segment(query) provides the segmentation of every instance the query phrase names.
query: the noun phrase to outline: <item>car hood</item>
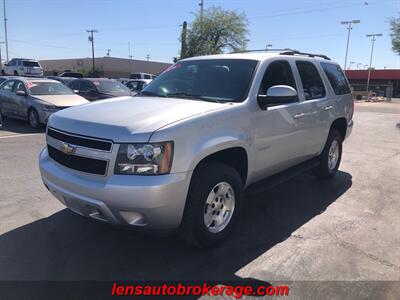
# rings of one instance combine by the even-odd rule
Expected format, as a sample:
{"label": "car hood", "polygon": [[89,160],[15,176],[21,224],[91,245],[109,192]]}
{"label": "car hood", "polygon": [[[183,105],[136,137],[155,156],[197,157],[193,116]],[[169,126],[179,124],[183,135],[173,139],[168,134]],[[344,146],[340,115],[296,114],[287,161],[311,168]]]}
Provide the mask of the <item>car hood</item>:
{"label": "car hood", "polygon": [[201,101],[171,98],[147,97],[120,97],[94,102],[78,107],[73,107],[57,112],[50,117],[48,125],[54,128],[68,132],[83,135],[113,140],[115,142],[147,142],[154,131],[169,124],[200,114],[225,107],[228,104],[214,103]]}
{"label": "car hood", "polygon": [[84,104],[90,102],[84,98],[80,96],[75,94],[70,94],[72,95],[34,95],[35,98],[45,102],[49,104],[61,107],[67,107],[79,105]]}

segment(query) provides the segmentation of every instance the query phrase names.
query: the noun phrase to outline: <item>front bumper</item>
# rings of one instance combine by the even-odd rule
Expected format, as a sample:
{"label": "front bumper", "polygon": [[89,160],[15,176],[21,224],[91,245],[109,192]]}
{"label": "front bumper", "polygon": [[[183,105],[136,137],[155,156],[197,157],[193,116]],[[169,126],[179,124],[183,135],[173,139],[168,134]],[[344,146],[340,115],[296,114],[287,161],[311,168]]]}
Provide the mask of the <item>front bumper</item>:
{"label": "front bumper", "polygon": [[127,225],[155,230],[167,230],[176,229],[181,223],[192,172],[153,176],[115,175],[104,177],[85,174],[67,168],[50,159],[46,147],[40,154],[39,161],[41,175],[43,182],[50,192],[63,204],[73,211],[81,215],[116,225]]}

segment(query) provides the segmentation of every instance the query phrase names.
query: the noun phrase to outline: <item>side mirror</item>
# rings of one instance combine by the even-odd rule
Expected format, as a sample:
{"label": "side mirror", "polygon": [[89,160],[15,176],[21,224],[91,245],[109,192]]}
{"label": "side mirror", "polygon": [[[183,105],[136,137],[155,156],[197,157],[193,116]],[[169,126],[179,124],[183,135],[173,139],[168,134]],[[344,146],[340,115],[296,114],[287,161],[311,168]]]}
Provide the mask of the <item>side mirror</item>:
{"label": "side mirror", "polygon": [[27,93],[24,91],[18,91],[17,90],[16,95],[21,96],[27,96]]}
{"label": "side mirror", "polygon": [[298,96],[296,90],[292,87],[285,85],[277,85],[269,88],[266,95],[258,95],[257,99],[258,101],[259,106],[263,109],[267,109],[268,107],[269,106],[286,104],[294,102],[298,100]]}

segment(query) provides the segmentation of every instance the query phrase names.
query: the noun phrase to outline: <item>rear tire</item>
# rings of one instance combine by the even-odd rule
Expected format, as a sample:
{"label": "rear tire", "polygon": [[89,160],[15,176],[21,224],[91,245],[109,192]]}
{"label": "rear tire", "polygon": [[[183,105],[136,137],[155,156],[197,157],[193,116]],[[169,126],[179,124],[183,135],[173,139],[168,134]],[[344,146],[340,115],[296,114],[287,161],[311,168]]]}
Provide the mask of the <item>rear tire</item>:
{"label": "rear tire", "polygon": [[243,184],[237,171],[228,165],[215,162],[209,162],[197,167],[193,174],[186,202],[185,210],[180,229],[181,236],[184,240],[193,245],[201,248],[214,246],[226,239],[232,231],[237,223],[242,209],[243,197]]}
{"label": "rear tire", "polygon": [[328,137],[326,144],[320,156],[320,165],[312,170],[315,176],[320,179],[330,179],[334,177],[339,167],[341,161],[342,151],[342,138],[339,132],[335,130],[331,130]]}
{"label": "rear tire", "polygon": [[31,128],[36,129],[38,129],[40,127],[40,123],[38,114],[36,110],[32,108],[28,111],[28,122]]}

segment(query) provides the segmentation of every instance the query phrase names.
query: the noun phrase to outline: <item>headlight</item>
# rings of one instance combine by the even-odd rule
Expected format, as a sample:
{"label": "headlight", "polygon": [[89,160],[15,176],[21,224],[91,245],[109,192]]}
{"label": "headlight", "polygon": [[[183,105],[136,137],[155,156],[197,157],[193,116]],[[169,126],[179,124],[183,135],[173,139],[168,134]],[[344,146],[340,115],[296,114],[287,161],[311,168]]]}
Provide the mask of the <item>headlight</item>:
{"label": "headlight", "polygon": [[51,105],[42,105],[43,111],[48,112],[55,112],[59,110],[57,106]]}
{"label": "headlight", "polygon": [[114,173],[117,174],[152,175],[160,175],[169,173],[171,168],[173,155],[173,142],[162,142],[164,143],[138,144],[121,144],[118,153],[115,165]]}

